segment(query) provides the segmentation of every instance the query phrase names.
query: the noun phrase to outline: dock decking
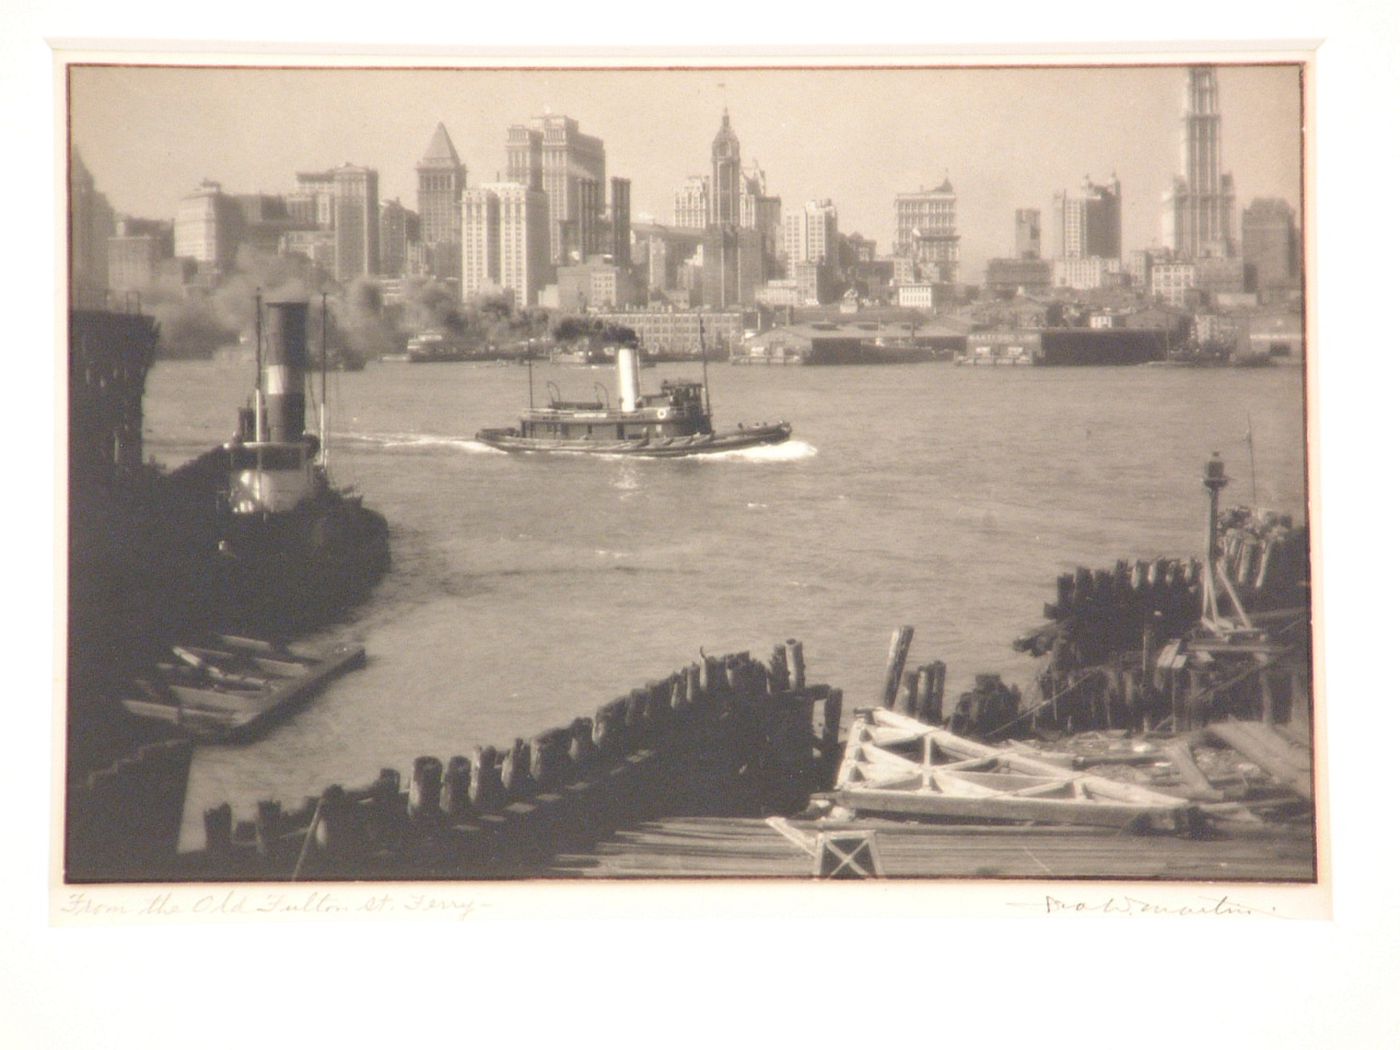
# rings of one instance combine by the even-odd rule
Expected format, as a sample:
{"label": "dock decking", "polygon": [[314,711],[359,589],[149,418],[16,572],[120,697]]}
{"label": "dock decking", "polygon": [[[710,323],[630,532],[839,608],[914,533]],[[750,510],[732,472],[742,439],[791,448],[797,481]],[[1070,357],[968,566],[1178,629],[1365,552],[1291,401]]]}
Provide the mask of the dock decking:
{"label": "dock decking", "polygon": [[[1134,835],[1088,828],[923,825],[864,820],[852,825],[820,824],[821,830],[852,829],[874,832],[887,878],[1077,878],[1309,882],[1315,877],[1312,837],[1278,830],[1267,836],[1197,840],[1171,835]],[[541,875],[553,878],[701,878],[732,879],[813,877],[814,859],[761,818],[677,817],[636,823],[620,829],[584,851],[558,855]],[[814,834],[820,825],[793,820],[791,826]]]}

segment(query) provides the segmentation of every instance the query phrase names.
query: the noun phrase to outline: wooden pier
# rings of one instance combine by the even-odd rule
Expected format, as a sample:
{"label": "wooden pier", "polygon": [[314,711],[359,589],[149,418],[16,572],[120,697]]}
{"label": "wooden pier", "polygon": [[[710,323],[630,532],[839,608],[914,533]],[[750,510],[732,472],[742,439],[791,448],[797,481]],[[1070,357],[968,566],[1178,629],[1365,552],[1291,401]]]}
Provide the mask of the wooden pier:
{"label": "wooden pier", "polygon": [[[180,880],[492,880],[516,878],[757,878],[786,877],[1135,878],[1310,881],[1316,873],[1309,803],[1285,787],[1264,794],[1286,819],[1274,824],[1248,811],[1256,784],[1235,785],[1215,764],[1150,787],[1100,775],[1116,756],[1097,755],[1087,772],[1073,754],[1041,751],[1019,741],[998,747],[961,737],[941,724],[942,664],[927,664],[904,676],[912,628],[894,635],[881,707],[858,710],[843,741],[841,690],[807,682],[801,643],[775,645],[767,663],[743,653],[702,659],[597,708],[595,713],[504,747],[416,760],[406,780],[391,769],[361,788],[334,785],[290,811],[275,800],[260,802],[251,818],[236,820],[227,804],[205,812],[206,848],[180,857],[167,877]],[[1180,740],[1153,744],[1148,753],[1158,767],[1173,746],[1191,746]]]}

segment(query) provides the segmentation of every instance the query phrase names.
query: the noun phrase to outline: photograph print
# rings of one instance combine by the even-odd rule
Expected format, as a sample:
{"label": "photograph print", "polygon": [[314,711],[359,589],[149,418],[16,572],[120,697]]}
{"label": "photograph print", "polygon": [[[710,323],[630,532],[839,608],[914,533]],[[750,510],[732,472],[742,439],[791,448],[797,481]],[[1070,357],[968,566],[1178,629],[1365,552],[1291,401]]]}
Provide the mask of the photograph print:
{"label": "photograph print", "polygon": [[66,60],[67,515],[59,599],[66,610],[59,885],[660,880],[1105,880],[1310,885],[1326,850],[1318,831],[1309,465],[1304,58],[1023,65],[650,63],[286,65],[114,59]]}

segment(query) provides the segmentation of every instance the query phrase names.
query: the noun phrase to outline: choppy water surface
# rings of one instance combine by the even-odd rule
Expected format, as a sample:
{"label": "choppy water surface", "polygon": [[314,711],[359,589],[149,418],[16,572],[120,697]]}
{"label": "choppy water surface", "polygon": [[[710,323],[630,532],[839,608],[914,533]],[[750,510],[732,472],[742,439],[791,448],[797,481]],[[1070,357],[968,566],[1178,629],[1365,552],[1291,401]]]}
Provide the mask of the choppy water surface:
{"label": "choppy water surface", "polygon": [[[1201,466],[1212,451],[1222,451],[1234,481],[1225,499],[1252,503],[1246,430],[1252,421],[1258,503],[1300,515],[1305,504],[1303,374],[1296,365],[1263,370],[1103,369],[970,369],[942,365],[764,369],[714,365],[709,369],[716,427],[787,419],[795,439],[767,449],[665,460],[504,454],[472,441],[479,427],[510,424],[527,399],[527,370],[521,366],[384,364],[330,378],[334,478],[357,489],[391,521],[393,569],[366,604],[332,633],[362,641],[370,659],[258,743],[198,749],[187,803],[186,842],[200,843],[202,809],[227,799],[246,818],[259,797],[295,803],[332,782],[364,784],[386,764],[407,772],[415,755],[449,756],[560,724],[707,652],[749,650],[765,658],[772,644],[792,636],[804,641],[810,679],[843,687],[849,706],[868,702],[880,683],[890,631],[903,622],[917,627],[911,661],[946,660],[954,695],[987,670],[1024,685],[1035,665],[1009,642],[1038,618],[1059,573],[1081,564],[1107,568],[1117,559],[1199,555],[1204,522]],[[148,454],[172,466],[227,438],[250,383],[250,367],[171,361],[152,370],[146,400]],[[536,398],[551,379],[571,398],[614,383],[610,369],[536,367]],[[647,390],[666,377],[699,377],[699,366],[663,365],[642,373]]]}

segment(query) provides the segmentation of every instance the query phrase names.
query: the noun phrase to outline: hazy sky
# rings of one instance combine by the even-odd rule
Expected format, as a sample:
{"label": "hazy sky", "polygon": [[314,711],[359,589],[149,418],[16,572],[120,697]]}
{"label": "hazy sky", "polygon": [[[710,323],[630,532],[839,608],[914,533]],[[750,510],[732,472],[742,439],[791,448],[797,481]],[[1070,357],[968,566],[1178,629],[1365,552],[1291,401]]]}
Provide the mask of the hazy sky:
{"label": "hazy sky", "polygon": [[[756,159],[786,209],[812,198],[832,198],[843,230],[874,237],[882,254],[892,243],[894,194],[938,184],[946,173],[957,192],[964,280],[980,281],[986,258],[1012,253],[1014,209],[1039,206],[1048,228],[1052,193],[1077,186],[1086,174],[1100,183],[1116,172],[1123,186],[1124,251],[1160,242],[1160,196],[1178,169],[1184,72],[1181,67],[917,70],[362,70],[78,67],[71,72],[72,137],[99,186],[119,212],[154,218],[172,218],[180,198],[207,176],[231,192],[289,192],[296,172],[351,162],[379,169],[381,196],[416,207],[416,165],[438,121],[444,122],[474,184],[491,181],[504,169],[505,128],[547,111],[569,115],[606,144],[608,173],[632,179],[632,208],[669,223],[673,192],[689,174],[705,173],[722,106],[728,106],[746,166]],[[1220,67],[1223,170],[1234,173],[1239,210],[1255,197],[1282,197],[1297,209],[1301,182],[1301,98],[1298,66]]]}

